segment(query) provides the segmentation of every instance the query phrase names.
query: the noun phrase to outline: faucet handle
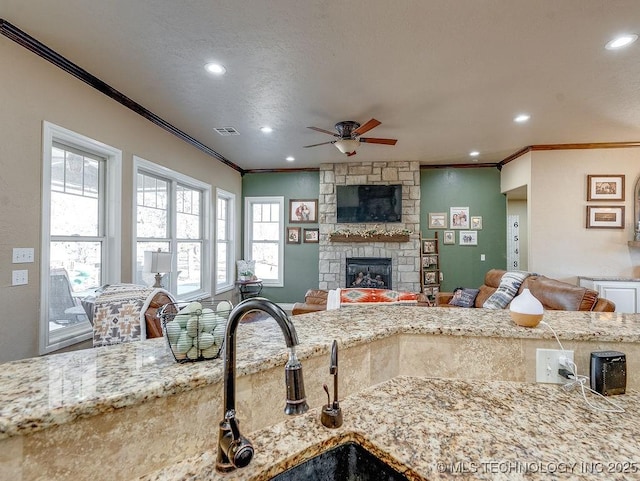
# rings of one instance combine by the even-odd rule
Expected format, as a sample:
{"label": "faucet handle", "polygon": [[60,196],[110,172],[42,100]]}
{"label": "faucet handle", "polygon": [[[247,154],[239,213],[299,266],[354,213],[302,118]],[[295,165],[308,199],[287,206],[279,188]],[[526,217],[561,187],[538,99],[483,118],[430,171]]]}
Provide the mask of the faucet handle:
{"label": "faucet handle", "polygon": [[237,418],[236,420],[234,411],[227,414],[226,419],[230,433],[228,431],[222,435],[220,442],[221,447],[228,463],[237,468],[246,467],[252,460],[254,453],[254,449],[251,442],[240,433]]}

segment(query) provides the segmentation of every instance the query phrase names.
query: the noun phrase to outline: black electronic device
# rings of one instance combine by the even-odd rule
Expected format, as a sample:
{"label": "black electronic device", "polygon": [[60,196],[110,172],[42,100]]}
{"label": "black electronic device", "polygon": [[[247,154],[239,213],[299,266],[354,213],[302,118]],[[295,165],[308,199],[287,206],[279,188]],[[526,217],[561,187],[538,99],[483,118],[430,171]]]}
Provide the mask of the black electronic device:
{"label": "black electronic device", "polygon": [[336,191],[337,213],[337,223],[381,223],[402,222],[402,185],[353,185],[337,186]]}
{"label": "black electronic device", "polygon": [[590,366],[590,385],[591,389],[605,396],[611,395],[624,394],[626,389],[626,380],[627,376],[626,371],[626,357],[624,353],[616,351],[597,351],[591,353]]}

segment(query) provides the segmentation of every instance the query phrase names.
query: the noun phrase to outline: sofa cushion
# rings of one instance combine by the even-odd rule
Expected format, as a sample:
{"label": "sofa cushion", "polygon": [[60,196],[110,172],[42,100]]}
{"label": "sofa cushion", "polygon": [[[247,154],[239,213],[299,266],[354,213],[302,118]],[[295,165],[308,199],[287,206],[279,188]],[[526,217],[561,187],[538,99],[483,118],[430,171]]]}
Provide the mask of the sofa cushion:
{"label": "sofa cushion", "polygon": [[496,290],[483,304],[483,308],[494,309],[504,309],[518,293],[522,283],[530,274],[530,273],[522,271],[509,271],[504,273],[500,281],[499,286]]}
{"label": "sofa cushion", "polygon": [[532,279],[527,279],[526,286],[534,296],[544,305],[545,309],[551,310],[582,311],[588,311],[592,310],[598,299],[598,293],[592,290],[542,276]]}
{"label": "sofa cushion", "polygon": [[452,298],[449,303],[451,305],[467,308],[475,307],[475,300],[479,292],[479,289],[463,288],[454,289],[454,293]]}

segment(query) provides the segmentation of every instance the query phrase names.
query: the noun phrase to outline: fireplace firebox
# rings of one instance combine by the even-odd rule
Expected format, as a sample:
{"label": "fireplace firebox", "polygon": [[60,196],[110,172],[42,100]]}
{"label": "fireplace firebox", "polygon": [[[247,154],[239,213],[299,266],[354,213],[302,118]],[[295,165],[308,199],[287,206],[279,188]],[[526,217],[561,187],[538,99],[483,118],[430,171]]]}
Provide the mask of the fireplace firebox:
{"label": "fireplace firebox", "polygon": [[376,258],[360,257],[358,258],[346,258],[346,283],[345,287],[350,288],[356,287],[367,288],[377,288],[392,289],[392,258]]}

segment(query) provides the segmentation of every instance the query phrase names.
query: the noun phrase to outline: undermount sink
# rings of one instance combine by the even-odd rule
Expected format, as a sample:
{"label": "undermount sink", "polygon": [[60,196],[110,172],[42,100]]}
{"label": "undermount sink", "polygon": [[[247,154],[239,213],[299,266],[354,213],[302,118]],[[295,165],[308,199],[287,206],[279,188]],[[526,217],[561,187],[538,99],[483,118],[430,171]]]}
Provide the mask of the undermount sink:
{"label": "undermount sink", "polygon": [[407,477],[392,468],[358,444],[351,442],[337,446],[318,455],[273,477],[270,481],[298,481],[302,480],[309,481],[409,481]]}

